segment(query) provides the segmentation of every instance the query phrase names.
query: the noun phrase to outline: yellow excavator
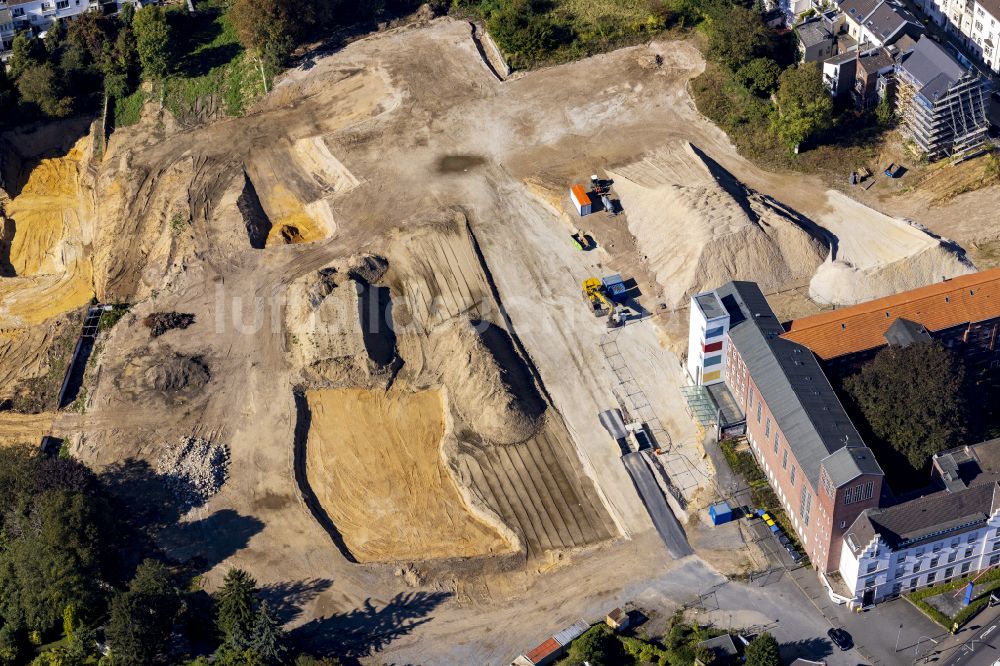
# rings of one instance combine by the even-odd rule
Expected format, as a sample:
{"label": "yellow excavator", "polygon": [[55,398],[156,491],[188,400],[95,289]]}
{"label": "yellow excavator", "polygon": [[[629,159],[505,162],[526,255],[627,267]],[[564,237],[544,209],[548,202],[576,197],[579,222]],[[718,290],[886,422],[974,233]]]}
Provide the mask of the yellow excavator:
{"label": "yellow excavator", "polygon": [[600,279],[591,277],[584,280],[582,284],[583,294],[590,304],[593,314],[598,317],[608,317],[607,322],[609,329],[623,325],[627,315],[624,307],[615,303],[609,298],[604,285]]}

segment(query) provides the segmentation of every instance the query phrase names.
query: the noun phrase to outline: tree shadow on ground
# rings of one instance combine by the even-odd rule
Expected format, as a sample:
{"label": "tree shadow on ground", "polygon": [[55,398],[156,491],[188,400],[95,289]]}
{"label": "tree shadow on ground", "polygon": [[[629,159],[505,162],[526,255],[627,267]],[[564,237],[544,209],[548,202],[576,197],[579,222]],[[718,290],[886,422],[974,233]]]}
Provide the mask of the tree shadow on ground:
{"label": "tree shadow on ground", "polygon": [[[194,565],[200,571],[206,571],[247,545],[251,537],[260,532],[265,525],[257,518],[241,515],[232,509],[224,509],[193,521],[181,522],[191,506],[193,493],[179,485],[178,480],[156,473],[147,461],[131,458],[111,466],[101,474],[100,479],[113,504],[122,508],[119,524],[123,526],[119,548],[125,561],[136,564],[143,558],[157,555]],[[194,502],[194,508],[201,508],[204,500]]]}
{"label": "tree shadow on ground", "polygon": [[258,594],[262,600],[266,601],[281,622],[286,624],[298,618],[302,613],[302,608],[331,586],[333,580],[316,578],[308,580],[278,583],[261,587]]}
{"label": "tree shadow on ground", "polygon": [[815,637],[792,642],[782,643],[779,648],[780,655],[785,663],[790,663],[796,659],[800,658],[812,661],[821,661],[833,654],[833,650],[831,642],[827,639]]}
{"label": "tree shadow on ground", "polygon": [[337,657],[349,664],[379,652],[395,640],[410,633],[417,627],[431,620],[432,611],[450,597],[450,592],[419,592],[399,593],[383,607],[378,609],[368,598],[362,608],[325,618],[316,619],[293,630],[289,635],[290,640],[295,644],[312,653]]}

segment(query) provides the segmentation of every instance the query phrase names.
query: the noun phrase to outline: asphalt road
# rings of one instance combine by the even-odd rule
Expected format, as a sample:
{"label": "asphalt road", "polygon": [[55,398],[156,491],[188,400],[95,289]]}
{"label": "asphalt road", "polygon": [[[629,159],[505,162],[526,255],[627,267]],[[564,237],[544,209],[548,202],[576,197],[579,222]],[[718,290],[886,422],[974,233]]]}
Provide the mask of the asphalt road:
{"label": "asphalt road", "polygon": [[[942,666],[991,666],[1000,662],[1000,615],[995,615],[992,619],[983,623],[970,638],[960,645],[947,651],[952,653],[942,662]],[[931,657],[927,663],[935,658]]]}
{"label": "asphalt road", "polygon": [[678,521],[670,509],[651,471],[639,453],[631,453],[622,457],[625,466],[634,483],[656,529],[671,556],[677,559],[694,554]]}

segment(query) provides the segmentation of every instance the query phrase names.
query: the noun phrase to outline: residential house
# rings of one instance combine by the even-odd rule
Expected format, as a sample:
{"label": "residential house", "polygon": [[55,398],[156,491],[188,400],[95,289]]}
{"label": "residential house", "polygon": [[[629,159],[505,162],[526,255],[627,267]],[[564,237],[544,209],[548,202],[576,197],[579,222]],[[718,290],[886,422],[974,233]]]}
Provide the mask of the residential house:
{"label": "residential house", "polygon": [[879,103],[880,99],[878,83],[880,78],[894,73],[895,62],[889,51],[881,47],[858,53],[852,96],[856,108],[860,110],[868,110],[873,108]]}
{"label": "residential house", "polygon": [[[739,636],[735,637],[729,633],[696,643],[698,647],[702,647],[710,651],[714,655],[713,666],[735,666],[741,663],[745,649],[743,639]],[[695,662],[696,666],[706,666],[696,658]]]}
{"label": "residential house", "polygon": [[836,98],[846,96],[853,90],[856,73],[858,53],[854,50],[843,52],[829,58],[823,62],[823,79],[832,96]]}
{"label": "residential house", "polygon": [[923,33],[923,25],[896,0],[843,0],[839,6],[844,15],[848,34],[857,42],[859,50],[875,47],[887,47],[902,37],[907,35],[915,39]]}
{"label": "residential house", "polygon": [[0,55],[7,57],[14,37],[18,32],[29,31],[35,36],[44,32],[57,20],[71,19],[87,11],[100,11],[106,13],[112,13],[119,10],[126,3],[143,4],[142,0],[0,0]]}
{"label": "residential house", "polygon": [[835,53],[836,39],[832,28],[832,24],[823,17],[810,19],[798,25],[794,29],[798,42],[802,62],[822,62]]}

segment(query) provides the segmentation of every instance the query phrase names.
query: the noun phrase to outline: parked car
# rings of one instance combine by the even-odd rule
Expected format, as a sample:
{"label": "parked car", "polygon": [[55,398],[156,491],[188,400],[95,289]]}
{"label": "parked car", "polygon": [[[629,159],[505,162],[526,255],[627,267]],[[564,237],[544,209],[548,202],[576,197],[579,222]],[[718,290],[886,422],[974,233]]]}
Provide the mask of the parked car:
{"label": "parked car", "polygon": [[796,564],[802,561],[803,557],[796,549],[792,548],[788,550],[789,555],[793,561]]}
{"label": "parked car", "polygon": [[840,650],[845,651],[851,649],[853,646],[853,641],[849,633],[841,628],[832,628],[826,633],[831,640]]}
{"label": "parked car", "polygon": [[778,534],[778,540],[782,547],[787,549],[791,544],[790,540],[786,535],[782,534]]}

